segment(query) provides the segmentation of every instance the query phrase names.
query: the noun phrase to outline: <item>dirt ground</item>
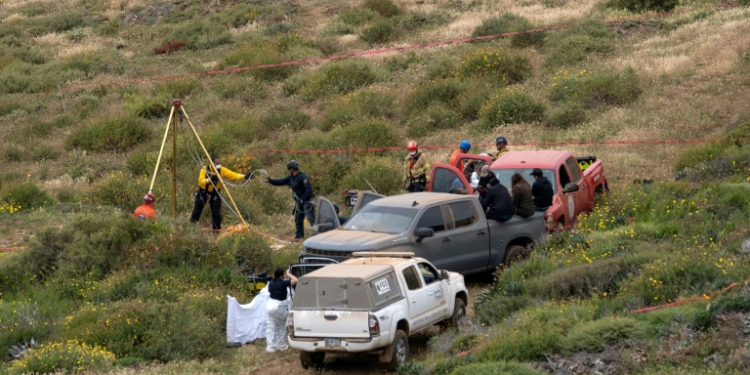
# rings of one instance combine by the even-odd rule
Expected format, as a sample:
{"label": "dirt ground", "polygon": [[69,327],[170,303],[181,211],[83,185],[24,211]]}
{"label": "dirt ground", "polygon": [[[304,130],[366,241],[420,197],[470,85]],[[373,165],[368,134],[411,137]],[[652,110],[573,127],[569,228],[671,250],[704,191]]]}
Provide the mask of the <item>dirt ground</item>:
{"label": "dirt ground", "polygon": [[[255,373],[260,375],[299,374],[351,375],[369,375],[389,373],[385,366],[379,363],[377,357],[373,355],[347,355],[337,354],[327,355],[323,371],[305,370],[301,367],[299,360],[299,352],[293,349],[280,353],[265,353],[263,343],[245,346],[237,350],[246,350],[255,352],[266,361],[264,367]],[[428,343],[431,337],[439,333],[439,328],[434,326],[409,336],[410,356],[410,361],[418,361],[426,357],[428,350]],[[470,296],[467,312],[472,317],[474,308],[472,298],[488,285],[488,280],[471,278],[466,281]]]}

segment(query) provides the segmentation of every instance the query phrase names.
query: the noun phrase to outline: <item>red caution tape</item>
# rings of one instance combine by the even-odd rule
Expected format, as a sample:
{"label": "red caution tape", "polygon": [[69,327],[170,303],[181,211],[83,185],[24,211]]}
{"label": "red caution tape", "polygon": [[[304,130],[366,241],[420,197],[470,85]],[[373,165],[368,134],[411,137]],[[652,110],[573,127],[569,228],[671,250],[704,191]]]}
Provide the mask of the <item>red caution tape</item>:
{"label": "red caution tape", "polygon": [[[558,25],[549,27],[525,30],[484,36],[462,38],[458,39],[382,49],[362,51],[358,52],[322,57],[317,57],[271,64],[258,65],[184,74],[114,82],[103,84],[69,87],[53,92],[42,93],[24,98],[0,103],[0,107],[32,100],[60,93],[105,87],[111,87],[170,80],[182,78],[209,76],[286,66],[292,66],[357,57],[369,56],[402,51],[412,50],[499,38],[511,37],[517,35],[564,29],[571,27],[571,25]],[[703,10],[714,10],[735,7],[740,4],[723,4],[716,6],[688,9],[669,12],[653,13],[613,19],[606,19],[601,22],[612,23],[648,17],[657,17]]]}
{"label": "red caution tape", "polygon": [[[643,308],[635,310],[630,311],[630,313],[636,314],[656,310],[664,308],[676,306],[698,301],[709,300],[733,288],[739,284],[738,282],[734,282],[725,288],[716,293],[712,295],[706,295],[699,297],[683,300],[673,302],[665,304]],[[746,283],[750,280],[747,280],[743,282]]]}
{"label": "red caution tape", "polygon": [[23,249],[26,247],[24,246],[22,247],[0,247],[0,252],[10,252],[18,250]]}

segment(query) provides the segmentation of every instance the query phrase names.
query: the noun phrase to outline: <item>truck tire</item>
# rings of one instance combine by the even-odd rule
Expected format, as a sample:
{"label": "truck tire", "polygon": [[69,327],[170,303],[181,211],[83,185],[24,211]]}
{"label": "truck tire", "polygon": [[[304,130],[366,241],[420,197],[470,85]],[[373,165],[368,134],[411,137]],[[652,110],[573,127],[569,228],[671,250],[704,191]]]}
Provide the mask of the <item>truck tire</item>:
{"label": "truck tire", "polygon": [[525,247],[518,245],[510,245],[506,250],[504,262],[505,269],[509,267],[514,263],[522,259],[525,251]]}
{"label": "truck tire", "polygon": [[456,297],[454,307],[453,313],[451,317],[448,322],[448,327],[453,328],[458,328],[460,323],[466,316],[466,309],[465,302],[460,298]]}
{"label": "truck tire", "polygon": [[312,352],[300,351],[300,362],[303,369],[316,368],[322,368],[325,357],[325,352]]}
{"label": "truck tire", "polygon": [[403,330],[397,330],[395,336],[393,343],[385,350],[393,350],[392,354],[391,359],[387,366],[390,370],[397,371],[399,367],[400,367],[408,362],[409,352],[409,346],[408,337]]}

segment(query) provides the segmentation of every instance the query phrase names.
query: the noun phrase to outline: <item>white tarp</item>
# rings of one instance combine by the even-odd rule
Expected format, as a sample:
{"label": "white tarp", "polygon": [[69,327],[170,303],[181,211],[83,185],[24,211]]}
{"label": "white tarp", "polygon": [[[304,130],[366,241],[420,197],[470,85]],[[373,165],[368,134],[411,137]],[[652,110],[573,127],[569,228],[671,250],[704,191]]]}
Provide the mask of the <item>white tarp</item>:
{"label": "white tarp", "polygon": [[227,322],[227,342],[237,344],[245,344],[253,341],[257,339],[266,337],[266,322],[267,318],[266,303],[271,296],[265,286],[254,299],[248,304],[242,305],[234,298],[228,295]]}

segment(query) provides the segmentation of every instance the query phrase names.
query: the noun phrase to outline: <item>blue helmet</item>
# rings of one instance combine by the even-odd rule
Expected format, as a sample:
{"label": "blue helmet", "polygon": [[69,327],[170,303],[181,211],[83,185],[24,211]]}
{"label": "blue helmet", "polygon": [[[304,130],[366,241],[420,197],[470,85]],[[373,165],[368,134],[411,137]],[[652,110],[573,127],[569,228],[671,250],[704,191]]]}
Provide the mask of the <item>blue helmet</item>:
{"label": "blue helmet", "polygon": [[464,140],[460,143],[459,148],[467,150],[467,151],[471,149],[471,145],[469,141],[465,140]]}

